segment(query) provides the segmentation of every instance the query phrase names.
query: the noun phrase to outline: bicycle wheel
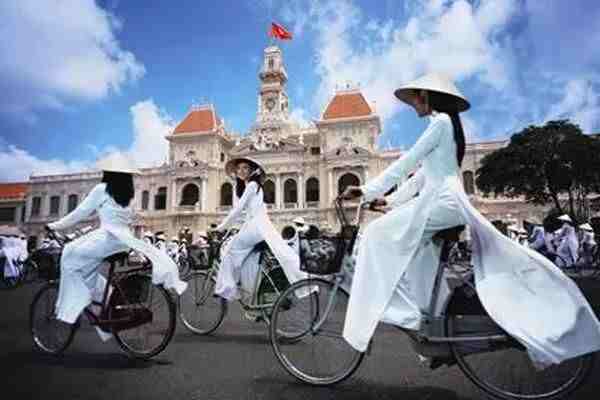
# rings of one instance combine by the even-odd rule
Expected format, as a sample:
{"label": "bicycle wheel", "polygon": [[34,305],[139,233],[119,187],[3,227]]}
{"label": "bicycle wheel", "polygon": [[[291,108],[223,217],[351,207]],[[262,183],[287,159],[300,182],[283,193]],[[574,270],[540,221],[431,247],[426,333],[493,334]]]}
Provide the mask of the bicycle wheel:
{"label": "bicycle wheel", "polygon": [[36,349],[42,352],[56,355],[60,354],[69,346],[73,339],[76,330],[78,326],[78,321],[74,324],[69,324],[56,319],[55,306],[58,295],[58,284],[54,283],[49,283],[42,287],[35,296],[30,308],[30,328],[34,345]]}
{"label": "bicycle wheel", "polygon": [[[551,400],[563,398],[576,388],[584,381],[591,369],[593,362],[593,355],[584,355],[547,368],[542,370],[537,370],[533,365],[524,347],[514,339],[508,342],[493,344],[481,342],[461,343],[454,343],[450,345],[453,354],[462,372],[478,387],[495,398],[505,400],[538,399]],[[460,332],[458,328],[453,328],[453,324],[448,323],[448,336],[459,336],[482,335],[482,331],[468,333]],[[491,333],[499,333],[500,328],[496,326]],[[453,318],[465,318],[469,316],[458,316],[454,315]]]}
{"label": "bicycle wheel", "polygon": [[280,266],[277,266],[271,269],[265,274],[263,274],[259,286],[257,293],[257,304],[264,307],[260,309],[264,320],[268,325],[270,322],[273,310],[272,306],[283,292],[290,286],[284,271]]}
{"label": "bicycle wheel", "polygon": [[[150,277],[143,275],[136,275],[139,285],[144,288],[144,294],[136,299],[127,306],[134,308],[148,310],[152,313],[149,321],[141,325],[124,329],[112,329],[113,334],[120,347],[130,356],[141,359],[148,359],[155,356],[164,350],[174,335],[176,324],[176,305],[171,296],[162,286],[153,285]],[[123,318],[122,311],[117,307],[109,307],[108,320]],[[129,297],[129,293],[124,294]]]}
{"label": "bicycle wheel", "polygon": [[206,335],[211,333],[218,328],[223,320],[227,310],[227,301],[220,297],[213,297],[214,291],[215,281],[211,273],[209,276],[209,271],[192,271],[185,280],[188,284],[188,289],[179,297],[179,316],[185,327],[193,333],[201,335]]}
{"label": "bicycle wheel", "polygon": [[[270,340],[277,359],[286,371],[299,380],[314,385],[330,385],[341,381],[351,376],[361,363],[364,354],[353,349],[342,336],[348,299],[348,293],[340,287],[335,288],[333,283],[318,278],[298,281],[281,294],[274,306],[270,330]],[[286,335],[279,335],[282,330]]]}

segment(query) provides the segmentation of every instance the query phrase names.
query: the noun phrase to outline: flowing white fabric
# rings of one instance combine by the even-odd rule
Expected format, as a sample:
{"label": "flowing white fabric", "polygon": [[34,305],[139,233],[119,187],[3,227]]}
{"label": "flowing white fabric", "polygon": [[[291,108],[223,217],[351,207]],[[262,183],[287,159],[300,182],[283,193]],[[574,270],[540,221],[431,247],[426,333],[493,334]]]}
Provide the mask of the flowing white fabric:
{"label": "flowing white fabric", "polygon": [[242,197],[237,200],[233,208],[216,230],[224,230],[244,216],[245,221],[240,230],[231,241],[227,248],[223,249],[223,255],[215,287],[215,293],[229,300],[238,299],[240,295],[236,284],[242,277],[241,270],[249,267],[249,271],[244,271],[242,285],[246,291],[255,280],[251,277],[258,272],[258,256],[252,256],[252,251],[257,244],[264,240],[267,244],[279,262],[290,283],[306,278],[307,274],[300,271],[300,263],[298,254],[284,241],[269,219],[263,199],[263,192],[256,182],[249,182],[246,186]]}
{"label": "flowing white fabric", "polygon": [[[446,114],[437,114],[432,117],[428,128],[411,149],[376,178],[362,187],[367,202],[386,192],[420,161],[423,184],[417,196],[368,225],[359,244],[355,275],[353,280],[343,336],[356,350],[365,351],[378,323],[382,320],[412,329],[419,329],[421,317],[430,297],[431,285],[438,262],[439,248],[430,240],[432,229],[442,229],[465,223],[470,227],[472,242],[472,261],[474,268],[477,293],[488,314],[505,330],[524,345],[535,365],[541,367],[600,349],[600,324],[586,300],[575,283],[546,258],[504,236],[472,206],[461,184],[451,121]],[[417,185],[411,184],[411,193]]]}
{"label": "flowing white fabric", "polygon": [[5,278],[17,278],[20,274],[20,262],[23,261],[23,251],[20,238],[4,236],[1,241],[0,255],[4,257],[4,266],[3,273]]}
{"label": "flowing white fabric", "polygon": [[133,214],[130,208],[121,207],[106,192],[106,184],[102,183],[95,186],[92,190],[76,209],[58,221],[49,224],[49,228],[58,230],[65,229],[76,224],[96,211],[99,216],[101,227],[90,232],[65,245],[61,259],[61,273],[57,306],[57,318],[69,323],[74,323],[82,311],[92,301],[92,290],[96,287],[99,274],[98,268],[104,259],[112,254],[132,249],[145,255],[152,263],[152,280],[154,284],[163,284],[165,288],[173,289],[180,295],[186,288],[188,284],[180,280],[177,267],[171,259],[162,252],[145,242],[134,237],[129,227],[132,220]]}

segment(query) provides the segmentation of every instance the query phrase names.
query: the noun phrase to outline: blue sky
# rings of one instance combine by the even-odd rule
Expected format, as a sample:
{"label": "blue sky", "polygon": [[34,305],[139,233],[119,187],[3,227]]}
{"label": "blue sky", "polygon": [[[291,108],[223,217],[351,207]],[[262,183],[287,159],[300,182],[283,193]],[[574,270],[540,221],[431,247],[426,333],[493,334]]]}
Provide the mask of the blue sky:
{"label": "blue sky", "polygon": [[395,87],[424,73],[435,70],[450,75],[473,105],[462,117],[470,141],[502,139],[530,124],[542,124],[549,119],[570,118],[587,133],[600,131],[600,49],[600,3],[591,0],[559,1],[490,0],[486,1],[342,0],[244,0],[213,2],[196,0],[160,1],[106,0],[16,0],[0,2],[0,20],[7,22],[0,29],[5,39],[0,44],[0,91],[4,94],[0,106],[0,181],[24,180],[31,174],[74,172],[91,167],[98,159],[119,151],[144,166],[164,161],[167,147],[163,136],[184,117],[193,102],[211,101],[230,129],[244,135],[255,117],[258,83],[257,75],[271,19],[291,29],[295,39],[281,44],[289,77],[288,90],[294,117],[303,124],[319,117],[338,84],[358,83],[369,101],[374,101],[385,127],[379,145],[408,148],[412,145],[426,124],[391,96]]}

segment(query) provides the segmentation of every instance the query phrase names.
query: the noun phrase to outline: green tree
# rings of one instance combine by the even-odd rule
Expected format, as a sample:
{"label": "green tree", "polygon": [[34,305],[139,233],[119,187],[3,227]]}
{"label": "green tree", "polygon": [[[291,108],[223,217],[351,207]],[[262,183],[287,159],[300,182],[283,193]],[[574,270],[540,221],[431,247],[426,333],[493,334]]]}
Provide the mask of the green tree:
{"label": "green tree", "polygon": [[566,120],[549,121],[543,126],[530,126],[512,136],[508,145],[485,156],[481,162],[481,166],[476,173],[476,184],[486,197],[491,193],[495,196],[501,195],[511,198],[523,196],[526,202],[537,205],[544,205],[551,203],[560,213],[568,213],[579,220],[584,214],[586,195],[600,192],[600,139],[583,134],[578,126]]}

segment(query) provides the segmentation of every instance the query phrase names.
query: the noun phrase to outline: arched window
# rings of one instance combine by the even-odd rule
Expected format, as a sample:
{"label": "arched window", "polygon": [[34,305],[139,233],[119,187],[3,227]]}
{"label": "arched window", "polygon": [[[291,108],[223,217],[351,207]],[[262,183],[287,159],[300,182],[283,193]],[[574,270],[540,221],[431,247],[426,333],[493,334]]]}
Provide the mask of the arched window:
{"label": "arched window", "polygon": [[295,180],[293,179],[287,179],[284,184],[284,202],[287,203],[297,203],[298,199],[297,192],[297,185]]}
{"label": "arched window", "polygon": [[51,196],[50,199],[50,215],[57,215],[59,214],[60,206],[60,196]]}
{"label": "arched window", "polygon": [[473,172],[469,171],[465,171],[463,174],[463,181],[464,189],[467,194],[473,194],[474,192],[474,185]]}
{"label": "arched window", "polygon": [[276,198],[275,185],[273,181],[271,180],[266,180],[263,186],[264,196],[264,202],[267,204],[275,204]]}
{"label": "arched window", "polygon": [[74,210],[77,206],[78,202],[78,195],[76,194],[70,194],[68,198],[68,212],[70,212]]}
{"label": "arched window", "polygon": [[167,199],[167,188],[165,187],[160,187],[157,192],[154,199],[154,209],[157,210],[164,210],[166,209]]}
{"label": "arched window", "polygon": [[233,202],[233,187],[231,183],[227,182],[226,182],[222,184],[220,194],[220,205],[223,206],[232,206]]}
{"label": "arched window", "polygon": [[181,205],[186,206],[191,206],[195,205],[199,200],[199,191],[198,186],[192,183],[190,183],[183,187],[182,194]]}
{"label": "arched window", "polygon": [[318,202],[319,200],[319,182],[317,178],[311,177],[306,182],[306,202]]}
{"label": "arched window", "polygon": [[345,174],[339,178],[338,183],[338,194],[340,194],[344,191],[347,186],[359,186],[360,182],[357,176],[351,173],[347,173]]}
{"label": "arched window", "polygon": [[149,206],[149,191],[145,190],[142,193],[142,201],[141,206],[142,210],[148,210]]}

